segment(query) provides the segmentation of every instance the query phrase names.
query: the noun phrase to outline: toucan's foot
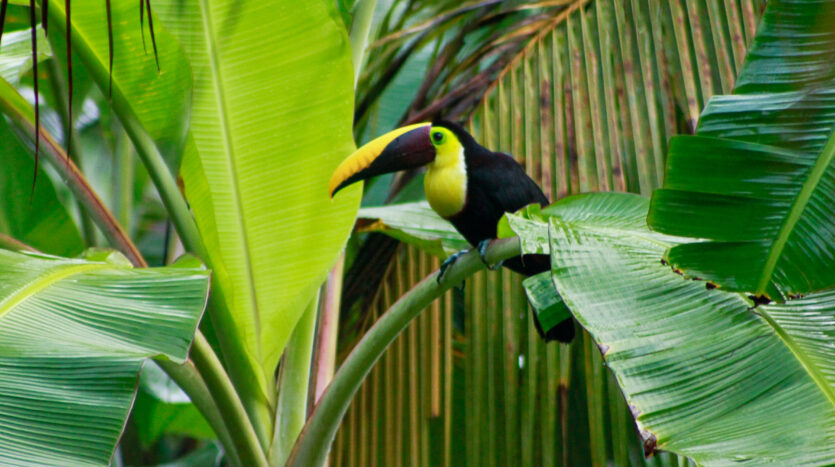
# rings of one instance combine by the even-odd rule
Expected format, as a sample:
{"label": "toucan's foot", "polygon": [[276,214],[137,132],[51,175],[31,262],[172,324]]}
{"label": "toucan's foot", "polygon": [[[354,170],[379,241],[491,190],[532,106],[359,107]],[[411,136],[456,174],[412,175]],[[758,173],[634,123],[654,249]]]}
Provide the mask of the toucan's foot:
{"label": "toucan's foot", "polygon": [[437,277],[436,276],[437,283],[440,283],[449,267],[452,266],[459,257],[469,252],[469,249],[465,249],[457,252],[448,257],[441,265]]}
{"label": "toucan's foot", "polygon": [[492,239],[486,239],[479,242],[477,247],[479,252],[480,257],[482,261],[487,267],[490,270],[495,270],[499,269],[502,265],[504,261],[500,261],[496,264],[491,266],[488,262],[486,258],[486,250],[492,241]]}

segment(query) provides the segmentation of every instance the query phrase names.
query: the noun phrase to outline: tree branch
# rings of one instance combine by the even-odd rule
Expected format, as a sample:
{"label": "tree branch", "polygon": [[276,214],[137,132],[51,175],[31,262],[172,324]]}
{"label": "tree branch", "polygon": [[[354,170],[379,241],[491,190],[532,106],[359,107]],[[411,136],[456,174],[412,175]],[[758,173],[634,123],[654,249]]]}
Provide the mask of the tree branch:
{"label": "tree branch", "polygon": [[[439,284],[436,279],[437,273],[430,274],[388,309],[367,333],[343,363],[306,424],[286,465],[290,467],[313,467],[323,465],[340,423],[346,412],[354,395],[373,366],[397,335],[435,299],[470,275],[485,268],[477,251],[471,251],[458,259],[448,270]],[[520,255],[519,239],[511,238],[494,241],[487,249],[485,258],[492,263]]]}

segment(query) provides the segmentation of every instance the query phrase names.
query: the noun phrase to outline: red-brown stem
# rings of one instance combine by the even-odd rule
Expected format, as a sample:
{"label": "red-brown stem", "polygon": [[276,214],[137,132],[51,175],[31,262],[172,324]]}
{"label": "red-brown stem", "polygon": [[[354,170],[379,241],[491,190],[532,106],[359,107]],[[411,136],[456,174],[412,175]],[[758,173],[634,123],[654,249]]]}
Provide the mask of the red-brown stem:
{"label": "red-brown stem", "polygon": [[321,396],[333,377],[335,368],[336,350],[344,264],[344,252],[338,259],[328,277],[324,302],[321,312],[315,348],[314,361],[315,380],[314,403],[318,403]]}
{"label": "red-brown stem", "polygon": [[[91,217],[107,239],[131,261],[136,267],[148,267],[147,263],[135,245],[114,216],[95,192],[79,169],[68,157],[63,149],[42,126],[39,130],[42,152],[50,161],[55,169],[59,172],[74,195],[88,211]],[[34,129],[28,121],[22,120],[17,123],[25,129],[30,137],[34,134]]]}

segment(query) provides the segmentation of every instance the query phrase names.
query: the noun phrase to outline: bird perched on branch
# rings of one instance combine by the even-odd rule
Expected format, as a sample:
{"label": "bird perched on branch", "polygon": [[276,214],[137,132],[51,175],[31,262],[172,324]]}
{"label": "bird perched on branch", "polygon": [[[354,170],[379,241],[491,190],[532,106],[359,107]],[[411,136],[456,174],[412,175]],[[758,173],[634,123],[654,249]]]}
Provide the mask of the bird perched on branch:
{"label": "bird perched on branch", "polygon": [[[484,250],[497,235],[497,224],[505,212],[514,212],[529,204],[549,205],[549,201],[540,188],[510,155],[492,151],[482,146],[461,126],[446,120],[411,125],[397,129],[373,140],[357,150],[340,165],[331,178],[329,190],[331,196],[346,186],[377,175],[427,166],[424,182],[426,197],[432,209],[452,224],[472,246],[477,247],[484,261]],[[530,276],[550,269],[550,258],[546,255],[527,255],[506,260],[503,265],[514,271]],[[536,328],[546,340],[570,341],[575,333],[573,321],[570,317],[544,332],[535,316]],[[445,270],[459,254],[450,257],[441,268],[439,280]]]}

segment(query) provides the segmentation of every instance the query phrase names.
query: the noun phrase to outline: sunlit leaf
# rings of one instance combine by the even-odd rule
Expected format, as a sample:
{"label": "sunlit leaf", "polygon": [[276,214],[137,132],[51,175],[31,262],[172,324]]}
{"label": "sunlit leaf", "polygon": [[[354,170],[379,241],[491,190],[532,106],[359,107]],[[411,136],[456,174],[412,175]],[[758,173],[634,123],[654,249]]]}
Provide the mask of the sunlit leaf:
{"label": "sunlit leaf", "polygon": [[[0,46],[0,76],[11,84],[16,85],[19,81],[22,75],[30,71],[32,67],[32,57],[31,34],[30,30],[20,30],[11,32],[4,32]],[[43,61],[52,56],[49,45],[41,29],[37,28],[38,46],[38,61]]]}
{"label": "sunlit leaf", "polygon": [[243,361],[234,365],[250,367],[260,381],[262,394],[255,395],[266,400],[274,395],[273,379],[278,360],[299,316],[325,277],[348,236],[359,201],[360,186],[350,189],[331,200],[326,186],[334,169],[354,148],[352,133],[353,84],[348,37],[334,4],[322,2],[286,2],[280,6],[259,2],[210,1],[207,5],[192,1],[153,2],[165,25],[181,40],[194,75],[192,134],[197,151],[186,154],[182,171],[187,196],[231,310],[223,319],[221,340],[238,349]]}
{"label": "sunlit leaf", "polygon": [[[114,26],[113,32],[115,45],[112,81],[112,104],[117,115],[124,119],[137,119],[154,140],[172,171],[176,171],[184,152],[191,108],[191,70],[181,47],[173,36],[160,25],[154,25],[158,43],[159,71],[153,53],[144,53],[142,46],[142,33],[147,34],[147,25],[143,32],[139,27],[135,0],[111,0],[111,13]],[[72,0],[72,49],[82,58],[82,63],[73,65],[85,67],[106,97],[111,95],[110,52],[105,1],[97,0]],[[63,0],[51,0],[49,10],[51,28],[50,41],[54,46],[66,47],[62,36],[66,19]]]}

